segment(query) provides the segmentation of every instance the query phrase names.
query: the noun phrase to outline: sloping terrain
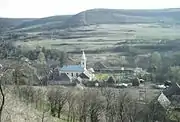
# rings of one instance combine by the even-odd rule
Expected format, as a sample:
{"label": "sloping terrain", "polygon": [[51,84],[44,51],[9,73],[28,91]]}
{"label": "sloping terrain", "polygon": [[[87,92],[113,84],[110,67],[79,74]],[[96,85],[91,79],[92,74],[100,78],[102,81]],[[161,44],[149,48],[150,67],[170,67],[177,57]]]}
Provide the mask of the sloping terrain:
{"label": "sloping terrain", "polygon": [[24,28],[34,26],[34,28],[38,28],[40,26],[44,26],[41,28],[48,28],[46,27],[52,28],[54,25],[55,23],[56,27],[57,27],[61,26],[63,22],[67,20],[67,19],[71,17],[71,15],[64,15],[60,16],[53,16],[44,18],[36,19],[31,21],[25,22],[15,28],[18,29],[16,28],[20,29],[18,28]]}
{"label": "sloping terrain", "polygon": [[[32,107],[27,105],[23,102],[22,102],[10,92],[8,91],[6,94],[6,99],[3,111],[2,117],[2,121],[5,122],[41,122],[42,120],[43,112],[41,112],[37,110]],[[46,112],[44,119],[45,122],[57,122],[61,121],[57,119],[52,117],[48,114]]]}
{"label": "sloping terrain", "polygon": [[70,15],[54,16],[37,19],[29,19],[27,22],[27,19],[8,19],[4,18],[0,19],[0,25],[5,27],[3,28],[8,28],[10,27],[17,30],[22,29],[28,31],[44,31],[54,29],[62,29],[74,27],[84,26],[88,25],[107,24],[135,24],[139,23],[143,24],[152,23],[175,24],[179,24],[180,19],[179,12],[180,14],[180,10],[179,8],[173,9],[166,9],[146,10],[133,10],[113,9],[93,9],[84,11],[79,13],[75,15]]}
{"label": "sloping terrain", "polygon": [[19,18],[21,19],[15,18],[0,18],[0,34],[2,30],[3,31],[10,29],[11,29],[23,23],[34,19]]}
{"label": "sloping terrain", "polygon": [[68,20],[66,22],[63,26],[64,27],[71,27],[88,25],[95,24],[112,24],[137,23],[153,23],[157,22],[164,23],[178,23],[178,22],[180,19],[179,15],[180,9],[172,9],[146,10],[127,10],[109,9],[91,9],[93,10],[88,10],[77,14],[73,16]]}

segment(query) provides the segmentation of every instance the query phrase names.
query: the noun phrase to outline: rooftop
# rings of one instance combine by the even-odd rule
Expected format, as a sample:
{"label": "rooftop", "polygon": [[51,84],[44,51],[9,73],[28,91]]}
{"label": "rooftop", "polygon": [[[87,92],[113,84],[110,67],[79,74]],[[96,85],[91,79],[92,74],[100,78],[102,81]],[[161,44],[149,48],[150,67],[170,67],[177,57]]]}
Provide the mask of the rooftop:
{"label": "rooftop", "polygon": [[167,97],[166,97],[162,92],[158,98],[158,101],[163,108],[167,108],[171,103]]}
{"label": "rooftop", "polygon": [[83,72],[84,70],[83,66],[82,68],[81,65],[66,65],[68,66],[64,66],[59,70],[62,71],[74,71]]}

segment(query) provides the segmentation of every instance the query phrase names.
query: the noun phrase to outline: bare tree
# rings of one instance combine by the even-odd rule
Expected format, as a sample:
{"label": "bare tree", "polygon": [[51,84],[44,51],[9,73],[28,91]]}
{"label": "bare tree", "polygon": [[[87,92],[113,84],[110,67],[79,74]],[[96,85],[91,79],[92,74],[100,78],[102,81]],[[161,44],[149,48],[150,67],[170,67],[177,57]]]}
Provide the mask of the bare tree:
{"label": "bare tree", "polygon": [[43,104],[45,97],[44,99],[45,93],[41,90],[43,89],[37,89],[34,91],[33,100],[34,98],[33,102],[35,103],[35,107],[36,109],[38,108],[42,109],[40,108],[44,108],[43,107],[44,102]]}
{"label": "bare tree", "polygon": [[50,108],[51,114],[52,116],[56,116],[56,108],[57,104],[56,97],[55,90],[50,90],[49,92],[48,90],[47,98],[48,96],[48,100],[50,104]]}
{"label": "bare tree", "polygon": [[0,91],[2,98],[1,104],[0,107],[0,122],[2,121],[2,112],[4,107],[5,101],[5,96],[2,86],[2,82],[1,78],[6,70],[3,70],[3,68],[1,64],[0,67],[0,71],[1,69],[0,78]]}
{"label": "bare tree", "polygon": [[63,108],[67,101],[67,92],[62,89],[63,90],[60,89],[56,92],[57,96],[57,104],[58,102],[57,106],[58,112],[57,110],[58,116],[59,119],[61,117],[61,113]]}
{"label": "bare tree", "polygon": [[60,118],[61,116],[62,110],[67,101],[67,91],[66,93],[65,89],[64,89],[58,88],[60,89],[51,90],[48,94],[48,99],[50,103],[51,108],[51,112],[53,116],[55,116],[57,112],[57,117]]}
{"label": "bare tree", "polygon": [[105,107],[105,111],[106,121],[109,122],[114,122],[115,116],[116,116],[115,107],[115,92],[111,89],[105,88],[101,90],[102,95],[105,97],[106,106]]}
{"label": "bare tree", "polygon": [[116,101],[116,107],[114,108],[116,108],[115,112],[116,110],[116,114],[117,116],[116,121],[123,122],[125,122],[127,119],[128,103],[130,102],[130,97],[129,99],[128,93],[127,93],[123,91],[119,91],[117,94]]}
{"label": "bare tree", "polygon": [[77,102],[76,100],[77,106],[77,110],[79,118],[79,122],[86,122],[87,120],[88,113],[89,101],[88,91],[86,90],[84,91],[83,91],[80,93],[79,94],[77,98]]}
{"label": "bare tree", "polygon": [[44,102],[42,105],[42,109],[41,122],[45,122],[45,118],[48,116],[46,115],[49,111],[49,107],[46,106]]}
{"label": "bare tree", "polygon": [[143,106],[140,104],[139,104],[137,100],[131,100],[128,104],[127,102],[128,106],[128,109],[127,114],[129,122],[136,122],[138,118],[138,116],[143,110],[144,106]]}
{"label": "bare tree", "polygon": [[0,92],[2,97],[2,101],[0,107],[0,122],[2,121],[1,116],[2,118],[2,113],[5,102],[5,95],[3,91],[2,84],[1,80],[0,83]]}
{"label": "bare tree", "polygon": [[70,122],[75,121],[75,109],[76,95],[73,91],[74,90],[69,90],[67,93],[67,98],[68,110],[68,114],[67,121]]}
{"label": "bare tree", "polygon": [[89,109],[89,114],[91,122],[99,122],[103,111],[104,111],[105,106],[104,102],[105,104],[104,100],[105,101],[103,96],[102,95],[98,90],[92,89],[94,90],[89,91],[89,102],[90,100]]}

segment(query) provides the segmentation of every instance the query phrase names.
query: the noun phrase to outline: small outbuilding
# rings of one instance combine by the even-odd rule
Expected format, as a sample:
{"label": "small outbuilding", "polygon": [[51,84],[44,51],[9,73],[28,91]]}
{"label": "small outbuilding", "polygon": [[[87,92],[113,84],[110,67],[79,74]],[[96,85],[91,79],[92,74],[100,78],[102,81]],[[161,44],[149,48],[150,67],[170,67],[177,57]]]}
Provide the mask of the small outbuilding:
{"label": "small outbuilding", "polygon": [[138,78],[134,78],[136,79],[133,79],[132,84],[132,86],[139,86],[140,84],[140,82]]}

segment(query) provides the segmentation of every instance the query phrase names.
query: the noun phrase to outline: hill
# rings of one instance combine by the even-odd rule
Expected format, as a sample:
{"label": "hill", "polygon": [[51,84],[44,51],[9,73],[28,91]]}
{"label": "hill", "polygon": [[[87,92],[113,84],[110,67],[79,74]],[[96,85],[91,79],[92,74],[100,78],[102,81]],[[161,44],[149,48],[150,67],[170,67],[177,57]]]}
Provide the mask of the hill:
{"label": "hill", "polygon": [[172,9],[161,9],[149,10],[139,10],[127,9],[129,10],[121,9],[93,9],[84,11],[79,13],[75,15],[70,15],[54,16],[36,19],[16,19],[4,18],[0,18],[0,22],[1,30],[5,30],[8,28],[12,29],[19,30],[23,29],[23,31],[41,31],[55,29],[61,29],[75,27],[90,25],[103,24],[126,24],[139,23],[144,24],[149,23],[153,23],[174,24],[179,24],[180,18],[179,14],[180,10],[180,8],[176,8]]}
{"label": "hill", "polygon": [[32,19],[22,18],[0,18],[0,34],[2,30],[3,31],[14,28],[15,27],[22,24],[22,23],[33,20],[33,17]]}
{"label": "hill", "polygon": [[25,22],[16,27],[16,29],[25,28],[29,27],[36,28],[36,29],[40,27],[45,28],[49,28],[47,27],[52,28],[55,24],[57,27],[61,26],[61,24],[69,18],[72,16],[70,15],[64,15],[60,16],[54,16],[48,17],[37,19],[31,21]]}
{"label": "hill", "polygon": [[167,9],[149,10],[134,10],[108,9],[92,9],[90,10],[84,11],[73,16],[69,19],[67,20],[63,26],[64,27],[72,27],[88,25],[95,24],[115,24],[141,23],[178,23],[178,22],[180,19],[179,15],[180,9]]}

